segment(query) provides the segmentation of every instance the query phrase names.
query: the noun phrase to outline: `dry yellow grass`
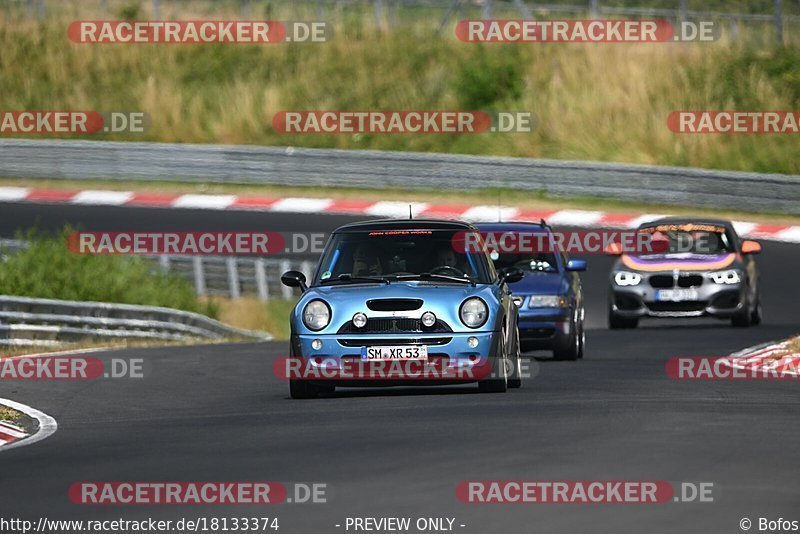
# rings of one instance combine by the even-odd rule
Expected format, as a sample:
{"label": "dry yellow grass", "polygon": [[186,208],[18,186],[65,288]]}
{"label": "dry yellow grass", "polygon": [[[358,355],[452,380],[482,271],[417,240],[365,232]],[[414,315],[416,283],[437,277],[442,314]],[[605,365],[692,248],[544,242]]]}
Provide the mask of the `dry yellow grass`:
{"label": "dry yellow grass", "polygon": [[236,300],[222,299],[216,299],[219,310],[220,320],[238,328],[270,332],[276,340],[284,340],[289,338],[289,314],[295,304],[295,300],[286,301],[277,299],[271,300],[265,303],[253,298],[241,298]]}
{"label": "dry yellow grass", "polygon": [[[126,135],[119,139],[410,150],[616,161],[791,173],[800,174],[797,135],[675,135],[666,126],[666,116],[675,109],[797,109],[800,98],[800,81],[796,67],[800,53],[795,45],[779,49],[747,47],[748,40],[684,45],[651,44],[479,45],[460,42],[450,35],[436,36],[428,23],[387,34],[377,34],[369,17],[348,19],[328,44],[287,46],[81,45],[65,42],[66,15],[80,9],[74,4],[64,17],[41,26],[29,21],[0,22],[0,109],[59,109],[134,110],[147,112],[153,123],[145,136]],[[532,111],[538,118],[539,129],[529,134],[430,135],[281,135],[271,129],[272,116],[286,109],[372,109],[467,109]]]}
{"label": "dry yellow grass", "polygon": [[0,405],[0,419],[5,421],[14,422],[20,419],[24,415],[19,412],[13,409]]}

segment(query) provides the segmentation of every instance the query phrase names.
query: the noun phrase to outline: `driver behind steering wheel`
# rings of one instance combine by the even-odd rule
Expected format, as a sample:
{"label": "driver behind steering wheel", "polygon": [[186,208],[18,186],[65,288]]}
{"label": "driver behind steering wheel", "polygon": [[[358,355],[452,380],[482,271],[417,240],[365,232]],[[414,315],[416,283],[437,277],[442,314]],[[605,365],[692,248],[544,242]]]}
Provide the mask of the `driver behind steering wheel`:
{"label": "driver behind steering wheel", "polygon": [[444,248],[437,251],[437,257],[435,266],[430,272],[460,277],[465,276],[465,272],[456,252],[451,248]]}

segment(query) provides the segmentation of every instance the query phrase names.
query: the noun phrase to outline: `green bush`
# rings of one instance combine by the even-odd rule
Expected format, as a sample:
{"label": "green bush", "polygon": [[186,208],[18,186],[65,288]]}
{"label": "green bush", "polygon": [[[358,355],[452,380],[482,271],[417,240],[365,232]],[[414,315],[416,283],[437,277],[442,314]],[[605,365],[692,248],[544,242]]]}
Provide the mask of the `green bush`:
{"label": "green bush", "polygon": [[204,303],[198,300],[190,283],[176,275],[166,274],[153,268],[153,264],[140,257],[111,255],[83,255],[71,252],[67,247],[67,237],[73,230],[65,229],[61,234],[54,237],[32,231],[18,237],[31,243],[29,248],[10,254],[5,254],[6,260],[0,262],[0,294],[41,298],[86,301],[96,301],[169,307],[208,315],[217,317],[217,307],[212,302]]}

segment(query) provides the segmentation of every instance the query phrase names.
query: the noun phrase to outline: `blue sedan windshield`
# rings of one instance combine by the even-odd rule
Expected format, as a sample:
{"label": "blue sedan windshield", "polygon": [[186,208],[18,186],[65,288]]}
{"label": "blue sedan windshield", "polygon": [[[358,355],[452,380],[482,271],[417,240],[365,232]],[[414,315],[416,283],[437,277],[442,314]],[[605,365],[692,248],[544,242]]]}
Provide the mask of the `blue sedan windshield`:
{"label": "blue sedan windshield", "polygon": [[484,252],[466,252],[463,243],[464,230],[366,230],[362,232],[346,232],[334,235],[328,245],[321,260],[315,285],[348,278],[403,279],[412,279],[416,276],[434,275],[444,281],[447,277],[477,283],[490,283],[494,277],[494,271]]}

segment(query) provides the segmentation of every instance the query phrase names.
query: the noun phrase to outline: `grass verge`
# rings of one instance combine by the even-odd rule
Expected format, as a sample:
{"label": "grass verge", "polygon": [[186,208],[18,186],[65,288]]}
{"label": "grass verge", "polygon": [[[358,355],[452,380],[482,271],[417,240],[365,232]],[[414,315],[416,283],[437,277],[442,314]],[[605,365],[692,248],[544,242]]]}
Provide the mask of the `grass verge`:
{"label": "grass verge", "polygon": [[30,247],[6,256],[0,263],[0,293],[17,296],[82,301],[92,301],[169,307],[216,317],[217,311],[214,301],[199,301],[191,284],[178,276],[161,272],[141,257],[109,255],[83,255],[71,252],[67,246],[67,239],[72,230],[68,228],[55,236],[46,236],[34,230],[17,236],[30,243]]}
{"label": "grass verge", "polygon": [[24,414],[16,410],[0,405],[0,420],[8,421],[13,423],[18,421],[24,417]]}
{"label": "grass verge", "polygon": [[296,300],[289,300],[273,299],[266,302],[262,302],[254,298],[241,298],[237,300],[224,299],[216,301],[219,308],[219,320],[238,328],[252,330],[265,331],[273,335],[275,340],[288,340],[290,335],[289,316],[296,303]]}
{"label": "grass verge", "polygon": [[[396,150],[611,161],[800,174],[796,135],[677,135],[667,128],[667,116],[674,110],[792,110],[800,107],[800,49],[794,42],[772,47],[763,29],[742,27],[735,42],[727,35],[716,43],[539,44],[481,44],[458,42],[449,27],[442,36],[434,32],[438,17],[423,18],[393,31],[380,31],[367,12],[338,18],[334,39],[323,44],[253,46],[241,45],[153,46],[72,44],[63,31],[76,14],[66,12],[41,24],[26,19],[0,18],[0,110],[94,109],[100,111],[143,111],[151,118],[146,134],[99,135],[110,139]],[[530,111],[537,117],[538,127],[532,133],[367,135],[279,134],[271,125],[278,111],[297,110],[437,110]],[[250,17],[281,17],[271,2],[254,3]],[[138,8],[126,16],[140,17]]]}

